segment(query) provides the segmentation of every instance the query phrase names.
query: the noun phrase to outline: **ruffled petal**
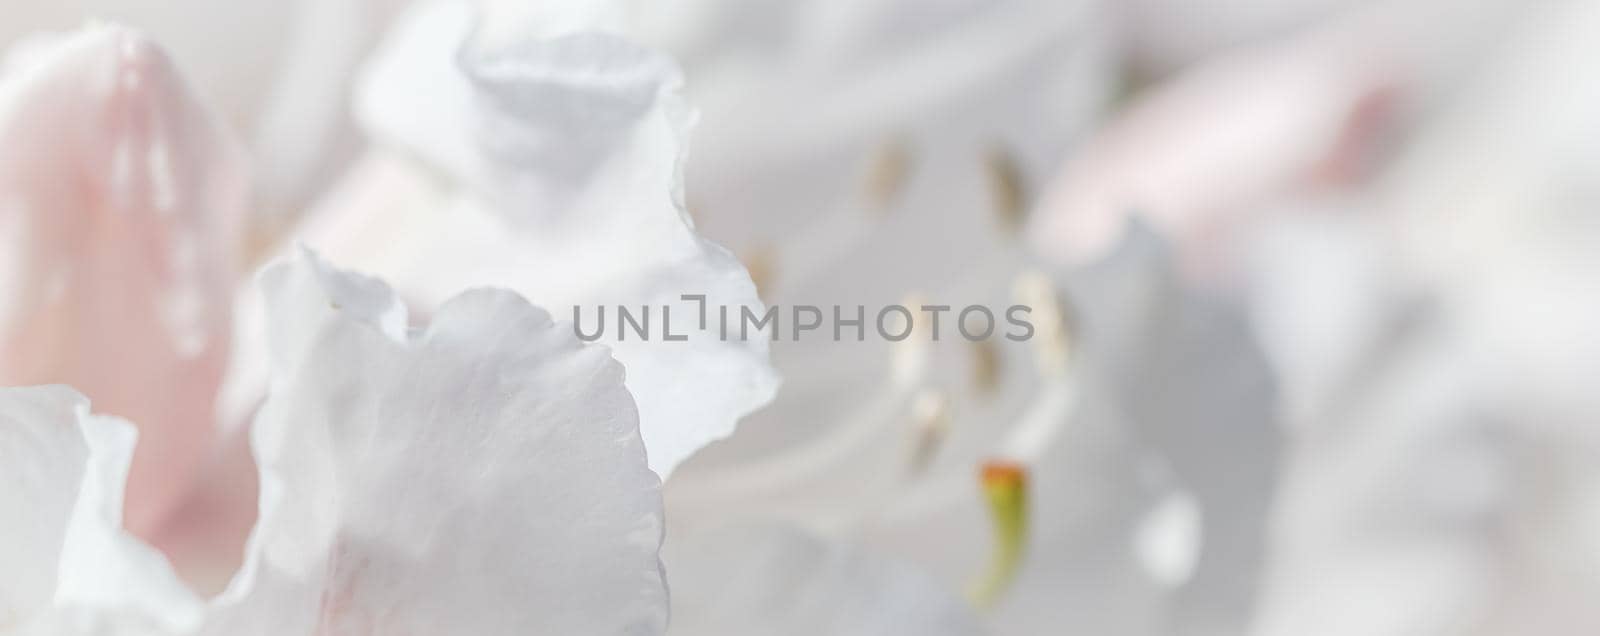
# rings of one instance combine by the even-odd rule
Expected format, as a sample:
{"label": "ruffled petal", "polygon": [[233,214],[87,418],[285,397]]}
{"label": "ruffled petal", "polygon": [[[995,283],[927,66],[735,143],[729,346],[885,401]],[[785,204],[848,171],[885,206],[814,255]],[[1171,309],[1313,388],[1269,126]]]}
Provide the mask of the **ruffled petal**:
{"label": "ruffled petal", "polygon": [[61,388],[40,389],[0,389],[0,468],[6,486],[0,492],[0,570],[7,574],[0,578],[0,627],[15,624],[51,605],[65,533],[82,481],[89,450],[75,421],[71,392]]}
{"label": "ruffled petal", "polygon": [[0,388],[0,484],[0,572],[0,629],[19,628],[23,634],[137,634],[180,633],[198,627],[203,606],[175,576],[162,554],[121,530],[123,491],[137,433],[126,421],[90,414],[88,400],[66,387]]}
{"label": "ruffled petal", "polygon": [[601,347],[585,346],[543,312],[505,290],[464,292],[439,307],[428,327],[409,332],[405,309],[385,284],[335,270],[306,251],[263,272],[273,352],[272,391],[251,432],[262,475],[261,513],[242,572],[219,600],[206,633],[245,636],[252,634],[376,633],[399,634],[658,633],[666,626],[666,590],[657,554],[663,532],[659,481],[646,465],[634,406],[622,382],[622,370]]}
{"label": "ruffled petal", "polygon": [[183,493],[212,436],[214,394],[227,356],[233,226],[244,202],[237,150],[193,98],[162,51],[138,34],[119,27],[95,26],[72,35],[39,39],[12,52],[0,89],[0,241],[7,258],[0,268],[0,385],[67,383],[95,396],[99,408],[139,423],[142,442],[130,470],[128,521],[136,533],[147,534]]}
{"label": "ruffled petal", "polygon": [[[740,342],[719,338],[715,319],[702,323],[700,302],[681,299],[684,294],[702,294],[709,313],[725,305],[736,318],[742,308],[764,311],[748,274],[732,254],[696,235],[681,203],[679,166],[691,113],[677,94],[680,77],[669,59],[605,31],[600,13],[581,11],[550,23],[491,12],[474,25],[472,9],[461,3],[428,4],[405,20],[374,63],[358,109],[375,136],[388,147],[420,157],[442,178],[433,185],[407,165],[378,157],[356,171],[299,237],[335,258],[392,279],[408,300],[434,304],[462,286],[488,284],[512,288],[561,316],[579,307],[592,318],[599,306],[651,307],[657,314],[653,338],[624,337],[614,321],[601,337],[627,369],[627,387],[636,399],[652,468],[664,476],[699,447],[731,433],[739,417],[769,401],[777,386],[763,336]],[[671,306],[671,332],[688,340],[666,341],[662,306]],[[507,38],[507,24],[530,25],[531,37]],[[410,201],[396,195],[396,182],[412,182]]]}

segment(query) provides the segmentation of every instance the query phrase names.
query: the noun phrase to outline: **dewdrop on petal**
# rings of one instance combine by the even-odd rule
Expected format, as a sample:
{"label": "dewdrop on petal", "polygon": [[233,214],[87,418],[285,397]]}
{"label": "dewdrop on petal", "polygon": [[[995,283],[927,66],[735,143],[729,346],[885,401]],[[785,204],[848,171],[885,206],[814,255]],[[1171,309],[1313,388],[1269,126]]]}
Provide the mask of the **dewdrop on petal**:
{"label": "dewdrop on petal", "polygon": [[1167,494],[1142,516],[1133,538],[1133,549],[1141,566],[1150,578],[1165,587],[1174,588],[1185,584],[1192,576],[1198,561],[1202,542],[1202,511],[1195,497],[1186,491],[1178,490]]}

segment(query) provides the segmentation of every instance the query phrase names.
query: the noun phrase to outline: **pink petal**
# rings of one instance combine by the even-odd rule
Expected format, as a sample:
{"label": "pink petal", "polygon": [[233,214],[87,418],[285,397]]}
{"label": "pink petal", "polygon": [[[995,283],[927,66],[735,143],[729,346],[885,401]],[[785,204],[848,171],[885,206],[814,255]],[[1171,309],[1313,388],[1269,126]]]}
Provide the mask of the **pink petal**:
{"label": "pink petal", "polygon": [[1096,260],[1116,246],[1127,216],[1138,213],[1175,242],[1190,269],[1215,269],[1222,240],[1250,214],[1293,192],[1355,177],[1370,141],[1378,136],[1401,78],[1383,63],[1386,43],[1380,35],[1353,30],[1315,34],[1281,44],[1242,51],[1203,65],[1153,89],[1069,160],[1046,191],[1029,236],[1040,253],[1060,263],[1082,263]]}
{"label": "pink petal", "polygon": [[0,384],[68,383],[91,396],[99,409],[134,421],[141,439],[132,464],[126,514],[131,531],[146,536],[184,493],[212,440],[214,396],[227,355],[234,224],[244,205],[238,152],[184,85],[165,54],[140,35],[120,27],[94,26],[77,33],[33,42],[13,52],[0,79],[0,242],[8,261],[0,269]]}

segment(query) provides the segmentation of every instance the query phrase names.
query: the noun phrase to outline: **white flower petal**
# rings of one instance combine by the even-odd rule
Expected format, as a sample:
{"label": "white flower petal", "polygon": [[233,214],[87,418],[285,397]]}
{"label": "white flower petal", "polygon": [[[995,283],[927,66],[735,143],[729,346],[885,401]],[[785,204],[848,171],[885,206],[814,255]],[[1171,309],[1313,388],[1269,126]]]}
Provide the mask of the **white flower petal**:
{"label": "white flower petal", "polygon": [[[504,212],[517,216],[577,213],[569,208],[608,161],[619,160],[628,170],[649,171],[676,164],[679,147],[641,143],[635,127],[650,127],[660,110],[680,117],[688,112],[674,94],[682,80],[670,59],[601,29],[610,21],[592,10],[567,15],[560,3],[546,3],[531,11],[507,3],[425,2],[401,19],[370,67],[356,106],[361,120],[380,140],[412,152],[485,195],[531,195],[533,200],[504,200]],[[626,210],[586,209],[582,213],[638,214]],[[507,178],[517,182],[510,188],[500,181]],[[591,3],[595,10],[610,3]]]}
{"label": "white flower petal", "polygon": [[[840,305],[846,320],[860,303],[869,318],[863,343],[846,327],[835,344],[826,328],[804,343],[772,345],[786,386],[771,405],[747,419],[733,437],[698,455],[668,483],[670,533],[728,517],[775,516],[821,531],[849,531],[872,548],[914,561],[952,589],[964,587],[988,558],[990,529],[972,468],[1020,416],[1040,384],[1027,344],[996,338],[980,348],[954,334],[947,314],[940,342],[901,347],[872,335],[871,315],[885,305],[908,301],[1007,308],[1011,281],[1025,261],[1015,228],[1032,200],[1031,181],[1071,146],[1111,93],[1114,53],[1099,2],[869,0],[846,3],[751,2],[747,0],[693,0],[641,6],[649,18],[678,23],[654,31],[685,64],[690,98],[705,111],[688,164],[688,195],[700,229],[764,266],[762,298],[787,305]],[[946,419],[919,415],[925,397],[948,403]]]}
{"label": "white flower petal", "polygon": [[118,419],[90,414],[88,401],[67,387],[0,388],[0,485],[0,569],[0,629],[22,624],[42,634],[87,633],[142,634],[195,629],[201,618],[201,604],[179,581],[161,554],[121,530],[123,487],[137,434],[131,425]]}
{"label": "white flower petal", "polygon": [[[726,342],[717,336],[714,320],[699,330],[699,303],[682,301],[682,294],[704,294],[711,313],[719,307],[763,309],[748,275],[733,255],[695,234],[679,199],[681,156],[690,113],[677,94],[680,77],[668,59],[601,30],[547,26],[505,47],[505,38],[483,30],[471,32],[471,10],[461,3],[430,4],[404,21],[373,67],[359,110],[379,140],[421,156],[447,178],[444,190],[410,201],[396,200],[392,184],[418,178],[398,176],[396,166],[359,171],[300,237],[333,257],[392,279],[407,298],[434,304],[464,285],[506,286],[559,313],[581,306],[592,317],[597,306],[672,306],[673,334],[687,334],[688,342],[663,342],[658,312],[652,340],[620,339],[618,329],[608,329],[604,340],[628,369],[626,385],[637,401],[652,468],[664,476],[700,446],[731,433],[738,418],[770,400],[778,384],[767,360],[768,341]],[[505,24],[486,17],[481,24]]]}
{"label": "white flower petal", "polygon": [[[1237,308],[1185,285],[1174,266],[1175,253],[1162,237],[1137,221],[1121,232],[1120,244],[1096,264],[1067,272],[1063,286],[1074,307],[1075,376],[1083,396],[1074,411],[1063,415],[1059,433],[1032,468],[1032,541],[1026,562],[993,623],[1004,630],[1037,629],[1044,625],[1075,624],[1098,633],[1166,633],[1172,624],[1233,634],[1246,628],[1266,557],[1267,516],[1282,472],[1275,386],[1265,360]],[[1170,569],[1152,571],[1141,561],[1150,555],[1145,526],[1153,512],[1159,524],[1163,499],[1180,492],[1188,499],[1171,533]]]}
{"label": "white flower petal", "polygon": [[855,547],[833,543],[782,525],[756,525],[725,528],[690,537],[686,546],[669,550],[668,561],[674,576],[674,633],[710,636],[754,634],[795,635],[819,634],[872,636],[909,635],[927,636],[981,633],[976,619],[964,602],[915,569]]}
{"label": "white flower petal", "polygon": [[0,626],[12,625],[50,605],[54,593],[61,548],[83,478],[88,449],[76,422],[70,389],[55,387],[42,389],[0,389],[0,471],[6,487],[0,489],[0,573]]}
{"label": "white flower petal", "polygon": [[1278,0],[1272,1],[1242,0],[1219,4],[1202,5],[1174,0],[1134,0],[1116,4],[1123,23],[1125,46],[1131,49],[1131,57],[1148,73],[1171,72],[1197,60],[1216,56],[1218,52],[1299,28],[1319,17],[1338,14],[1356,3],[1339,0]]}
{"label": "white flower petal", "polygon": [[337,176],[337,168],[358,154],[362,141],[350,112],[350,87],[362,59],[377,42],[385,26],[404,4],[401,0],[288,0],[276,3],[289,23],[268,89],[255,106],[259,106],[250,128],[259,206],[255,213],[268,215],[262,233],[285,229],[284,221],[304,211],[305,204]]}
{"label": "white flower petal", "polygon": [[218,603],[208,633],[238,636],[253,634],[373,633],[398,634],[659,633],[666,624],[666,591],[657,555],[663,529],[658,478],[647,469],[632,402],[622,383],[622,371],[600,347],[585,346],[542,312],[507,291],[469,291],[442,305],[426,328],[407,334],[405,312],[391,291],[375,280],[338,272],[306,252],[263,273],[275,355],[271,393],[252,430],[263,483],[261,513],[244,569]]}
{"label": "white flower petal", "polygon": [[[696,500],[724,499],[725,491],[759,492],[738,509],[782,507],[814,520],[859,515],[864,494],[900,490],[906,481],[884,462],[904,462],[914,438],[881,405],[892,398],[896,359],[926,358],[923,386],[949,391],[953,405],[952,435],[937,451],[932,470],[954,467],[960,484],[969,485],[975,456],[1002,431],[1035,387],[1025,346],[999,338],[986,343],[1001,363],[991,394],[970,380],[978,349],[949,331],[922,356],[902,357],[872,331],[873,312],[917,294],[932,304],[1007,306],[1009,282],[1024,259],[1014,227],[1033,199],[1030,185],[1083,133],[1111,92],[1114,53],[1099,2],[865,0],[847,3],[805,3],[739,0],[688,0],[640,5],[651,34],[684,63],[690,100],[704,111],[687,164],[687,195],[699,229],[744,257],[760,275],[762,299],[780,305],[838,305],[847,321],[858,303],[868,312],[865,343],[844,327],[840,344],[829,342],[828,323],[803,344],[772,344],[785,385],[772,404],[747,418],[733,437],[705,451],[673,478],[703,483]],[[756,472],[782,476],[782,501],[773,486],[725,477]],[[969,387],[983,399],[966,401]]]}
{"label": "white flower petal", "polygon": [[1125,429],[1116,435],[1133,444],[1133,459],[1153,463],[1160,469],[1139,476],[1145,498],[1168,487],[1184,491],[1198,510],[1199,547],[1188,582],[1177,589],[1175,614],[1184,624],[1228,626],[1235,630],[1248,612],[1266,555],[1267,516],[1282,470],[1283,434],[1280,428],[1276,382],[1240,308],[1221,297],[1212,296],[1184,284],[1175,267],[1175,250],[1161,237],[1139,223],[1131,223],[1120,246],[1104,261],[1075,275],[1067,287],[1081,313],[1085,366],[1107,383],[1100,399],[1111,402]]}
{"label": "white flower petal", "polygon": [[135,532],[148,533],[181,494],[211,440],[214,395],[227,353],[233,226],[243,206],[238,153],[183,84],[165,55],[142,36],[120,27],[97,26],[67,36],[39,39],[13,53],[0,86],[0,239],[0,251],[11,257],[0,272],[0,385],[67,383],[95,396],[99,408],[139,423],[142,441],[130,472],[128,521]]}

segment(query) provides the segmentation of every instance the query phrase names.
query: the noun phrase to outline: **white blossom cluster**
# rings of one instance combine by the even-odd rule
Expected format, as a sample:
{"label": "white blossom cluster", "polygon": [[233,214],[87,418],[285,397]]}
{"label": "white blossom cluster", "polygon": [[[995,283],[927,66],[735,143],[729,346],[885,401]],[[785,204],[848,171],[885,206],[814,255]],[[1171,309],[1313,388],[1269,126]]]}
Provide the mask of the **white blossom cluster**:
{"label": "white blossom cluster", "polygon": [[1590,386],[1600,370],[1600,78],[1583,67],[1600,53],[1600,4],[1592,0],[1188,1],[1168,0],[300,0],[276,3],[128,0],[51,3],[0,3],[0,636],[402,636],[566,634],[1478,636],[1590,634],[1600,630],[1600,394]]}

